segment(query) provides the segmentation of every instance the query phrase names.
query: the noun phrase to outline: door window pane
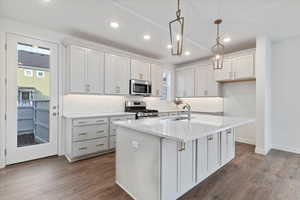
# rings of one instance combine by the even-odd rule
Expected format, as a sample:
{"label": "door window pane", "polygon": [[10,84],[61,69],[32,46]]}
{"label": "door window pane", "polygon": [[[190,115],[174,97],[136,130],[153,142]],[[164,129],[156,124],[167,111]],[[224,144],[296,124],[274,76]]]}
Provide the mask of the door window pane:
{"label": "door window pane", "polygon": [[49,112],[50,90],[50,50],[46,48],[25,44],[19,43],[17,49],[18,57],[17,78],[17,88],[18,92],[17,103],[17,124],[18,130],[17,143],[18,147],[21,147],[39,144],[48,143],[49,141]]}

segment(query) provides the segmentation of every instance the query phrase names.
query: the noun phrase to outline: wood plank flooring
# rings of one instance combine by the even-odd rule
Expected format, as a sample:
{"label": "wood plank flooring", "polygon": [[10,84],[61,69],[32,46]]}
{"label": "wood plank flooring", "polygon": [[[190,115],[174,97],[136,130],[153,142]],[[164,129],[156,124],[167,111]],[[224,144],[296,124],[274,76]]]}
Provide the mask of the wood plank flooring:
{"label": "wood plank flooring", "polygon": [[[3,200],[102,200],[132,200],[127,194],[114,183],[115,171],[115,153],[71,164],[70,164],[62,157],[53,157],[25,163],[10,166],[4,169],[0,170],[0,199]],[[300,200],[300,155],[278,151],[271,151],[267,157],[254,154],[254,147],[249,145],[241,144],[237,144],[236,149],[236,159],[214,174],[184,196],[179,200]]]}

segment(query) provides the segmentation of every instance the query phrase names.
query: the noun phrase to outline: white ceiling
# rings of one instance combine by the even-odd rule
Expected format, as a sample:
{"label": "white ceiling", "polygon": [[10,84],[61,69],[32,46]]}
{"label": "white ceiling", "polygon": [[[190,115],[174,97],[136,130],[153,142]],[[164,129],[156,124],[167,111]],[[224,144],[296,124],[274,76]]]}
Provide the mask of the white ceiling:
{"label": "white ceiling", "polygon": [[[221,9],[220,14],[224,21],[221,27],[222,35],[232,37],[232,42],[226,46],[227,51],[249,47],[255,45],[255,37],[259,35],[264,35],[268,36],[273,40],[281,40],[293,36],[300,35],[300,28],[298,20],[300,17],[300,0],[182,0],[183,8],[183,13],[186,22],[185,31],[185,49],[191,51],[191,56],[172,57],[166,47],[169,42],[168,22],[175,17],[176,4],[176,0],[53,0],[49,3],[45,3],[44,0],[0,0],[0,16],[14,19],[20,21],[46,27],[61,32],[93,41],[100,42],[116,47],[146,56],[161,60],[165,62],[176,64],[190,61],[210,56],[210,48],[213,44],[215,40],[215,26],[213,22],[217,16],[217,8],[218,2],[221,2]],[[119,21],[120,27],[116,30],[112,29],[108,24],[112,21]],[[151,41],[144,41],[143,36],[146,33],[151,35]]]}

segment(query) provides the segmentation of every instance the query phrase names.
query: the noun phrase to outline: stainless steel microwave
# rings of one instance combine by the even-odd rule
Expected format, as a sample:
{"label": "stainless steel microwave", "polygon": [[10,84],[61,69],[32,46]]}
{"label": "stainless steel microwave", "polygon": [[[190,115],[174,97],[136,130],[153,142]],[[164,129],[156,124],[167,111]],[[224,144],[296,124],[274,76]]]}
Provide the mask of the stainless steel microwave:
{"label": "stainless steel microwave", "polygon": [[132,95],[133,95],[150,96],[152,92],[152,89],[151,82],[147,81],[131,79],[130,81],[130,85],[129,89],[130,89],[129,93]]}

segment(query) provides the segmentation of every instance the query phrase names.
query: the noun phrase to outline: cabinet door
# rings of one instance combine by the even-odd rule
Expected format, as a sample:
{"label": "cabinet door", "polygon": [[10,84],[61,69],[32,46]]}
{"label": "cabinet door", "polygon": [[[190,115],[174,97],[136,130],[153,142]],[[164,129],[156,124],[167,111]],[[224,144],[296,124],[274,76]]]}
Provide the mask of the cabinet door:
{"label": "cabinet door", "polygon": [[179,175],[180,193],[182,194],[188,191],[195,183],[195,167],[194,165],[195,161],[194,142],[189,142],[185,144],[185,147],[183,151],[179,151]]}
{"label": "cabinet door", "polygon": [[207,73],[208,75],[208,70],[207,68],[202,66],[203,67],[197,67],[195,71],[196,71],[195,76],[195,95],[200,97],[202,96],[206,96],[208,92],[207,89],[207,84],[208,80]]}
{"label": "cabinet door", "polygon": [[120,94],[125,95],[129,94],[129,90],[130,70],[130,59],[125,57],[118,56],[109,54],[105,54],[105,93],[108,94]]}
{"label": "cabinet door", "polygon": [[179,97],[184,97],[184,88],[185,76],[185,72],[183,71],[176,71],[176,96]]}
{"label": "cabinet door", "polygon": [[186,69],[188,70],[184,70],[184,97],[193,97],[195,94],[195,73],[194,69]]}
{"label": "cabinet door", "polygon": [[227,130],[222,132],[221,135],[221,157],[222,165],[224,165],[230,161],[235,157],[235,141],[233,129],[229,129]]}
{"label": "cabinet door", "polygon": [[211,173],[215,171],[215,170],[219,168],[220,164],[220,148],[219,137],[219,133],[218,133],[211,135],[207,137],[207,141],[208,161],[208,172]]}
{"label": "cabinet door", "polygon": [[162,142],[162,152],[161,157],[162,155],[161,161],[162,159],[161,168],[161,199],[164,200],[173,200],[178,198],[179,194],[179,174],[178,176],[179,171],[178,162],[179,164],[179,159],[177,146],[177,142],[171,140],[163,139]]}
{"label": "cabinet door", "polygon": [[231,60],[229,59],[224,59],[223,68],[224,69],[219,70],[215,70],[214,73],[215,73],[215,77],[216,81],[221,81],[232,80],[233,78],[231,63]]}
{"label": "cabinet door", "polygon": [[205,138],[201,139],[198,139],[197,142],[197,182],[199,182],[203,180],[207,177],[207,168],[208,170],[207,161],[207,155],[208,157],[207,150],[207,139]]}
{"label": "cabinet door", "polygon": [[150,64],[148,63],[143,62],[133,59],[131,61],[131,79],[144,80],[150,81]]}
{"label": "cabinet door", "polygon": [[163,77],[162,70],[160,66],[156,65],[151,65],[151,74],[152,90],[152,96],[161,96],[162,81]]}
{"label": "cabinet door", "polygon": [[86,77],[87,89],[89,93],[94,93],[103,94],[104,92],[104,53],[88,49],[87,52],[87,64]]}
{"label": "cabinet door", "polygon": [[212,96],[210,97],[219,96],[219,83],[216,81],[214,72],[212,64],[211,66],[210,64],[207,68],[207,77],[206,75],[207,80],[206,95],[207,96]]}
{"label": "cabinet door", "polygon": [[70,83],[69,81],[70,87],[69,86],[70,92],[78,93],[82,93],[86,92],[87,87],[86,86],[85,78],[86,70],[86,49],[81,47],[75,46],[71,46],[69,47],[70,55],[70,61],[69,72]]}
{"label": "cabinet door", "polygon": [[234,77],[236,80],[243,79],[255,78],[254,71],[254,55],[252,54],[248,55],[246,55],[235,58],[232,59],[232,66],[234,73]]}

